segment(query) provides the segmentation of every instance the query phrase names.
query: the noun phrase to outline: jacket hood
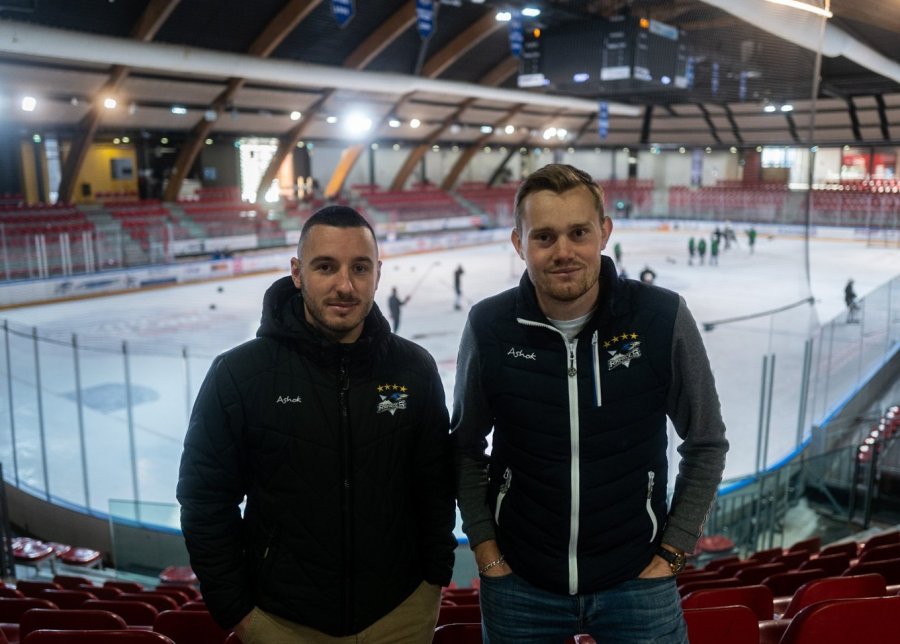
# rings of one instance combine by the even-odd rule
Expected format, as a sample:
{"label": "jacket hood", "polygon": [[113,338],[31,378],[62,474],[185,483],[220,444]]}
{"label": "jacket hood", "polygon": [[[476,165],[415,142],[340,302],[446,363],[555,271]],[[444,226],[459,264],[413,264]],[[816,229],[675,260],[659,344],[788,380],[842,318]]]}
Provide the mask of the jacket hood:
{"label": "jacket hood", "polygon": [[[305,320],[302,293],[295,287],[291,276],[286,276],[275,281],[266,292],[263,299],[261,322],[256,335],[290,342],[306,342],[324,347],[336,344],[323,336]],[[390,333],[390,326],[375,303],[364,321],[363,332],[355,344],[369,345],[377,338]]]}

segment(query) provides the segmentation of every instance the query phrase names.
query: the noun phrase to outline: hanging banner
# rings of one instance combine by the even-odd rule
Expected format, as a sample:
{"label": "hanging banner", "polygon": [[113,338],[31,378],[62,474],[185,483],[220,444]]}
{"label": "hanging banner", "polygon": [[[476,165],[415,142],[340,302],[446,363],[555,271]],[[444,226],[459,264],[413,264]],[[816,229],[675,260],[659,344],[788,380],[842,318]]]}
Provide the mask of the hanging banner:
{"label": "hanging banner", "polygon": [[719,86],[719,63],[713,61],[711,68],[711,91],[714,95],[718,94]]}
{"label": "hanging banner", "polygon": [[685,74],[687,86],[689,88],[693,88],[695,76],[695,60],[693,56],[689,56],[687,59],[686,72]]}
{"label": "hanging banner", "polygon": [[518,9],[511,10],[511,18],[509,22],[508,29],[510,48],[512,55],[518,58],[521,54],[524,41],[524,28],[521,13]]}
{"label": "hanging banner", "polygon": [[423,40],[427,40],[432,35],[434,28],[435,16],[433,0],[416,0],[416,5],[417,27],[420,36]]}
{"label": "hanging banner", "polygon": [[332,0],[331,5],[332,14],[339,27],[343,28],[351,21],[355,14],[355,0]]}
{"label": "hanging banner", "polygon": [[599,105],[598,116],[598,132],[601,139],[606,139],[608,134],[609,126],[609,109],[608,102],[601,101]]}

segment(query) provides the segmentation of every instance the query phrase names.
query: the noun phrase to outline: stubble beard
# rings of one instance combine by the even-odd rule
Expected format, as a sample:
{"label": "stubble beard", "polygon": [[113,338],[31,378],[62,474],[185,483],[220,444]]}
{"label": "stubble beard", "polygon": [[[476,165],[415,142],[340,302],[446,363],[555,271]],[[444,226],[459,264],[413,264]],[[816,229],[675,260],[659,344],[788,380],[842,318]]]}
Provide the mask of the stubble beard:
{"label": "stubble beard", "polygon": [[310,296],[306,289],[301,286],[301,291],[303,298],[305,311],[312,320],[312,325],[321,333],[329,339],[339,341],[364,321],[372,305],[358,318],[355,312],[352,317],[329,316],[324,306]]}

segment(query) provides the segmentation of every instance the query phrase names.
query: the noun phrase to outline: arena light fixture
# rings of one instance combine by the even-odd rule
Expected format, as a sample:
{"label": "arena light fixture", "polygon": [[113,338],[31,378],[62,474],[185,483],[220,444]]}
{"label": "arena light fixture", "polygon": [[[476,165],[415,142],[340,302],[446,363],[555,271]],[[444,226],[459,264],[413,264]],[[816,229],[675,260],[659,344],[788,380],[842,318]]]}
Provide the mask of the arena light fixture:
{"label": "arena light fixture", "polygon": [[782,111],[780,112],[790,112],[794,109],[792,105],[790,104],[786,104],[781,106],[780,110]]}
{"label": "arena light fixture", "polygon": [[768,104],[764,106],[764,112],[768,113],[772,113],[776,111],[776,106],[771,104]]}
{"label": "arena light fixture", "polygon": [[505,126],[504,131],[507,135],[511,135],[515,132],[515,128],[516,127],[511,124],[509,124]]}
{"label": "arena light fixture", "polygon": [[37,103],[36,97],[30,96],[26,96],[22,98],[21,105],[21,110],[28,112],[32,112],[36,109]]}
{"label": "arena light fixture", "polygon": [[533,7],[526,7],[522,9],[522,16],[532,18],[540,16],[541,10],[537,8]]}
{"label": "arena light fixture", "polygon": [[808,12],[828,19],[833,17],[833,13],[829,10],[830,2],[827,0],[824,7],[822,7],[797,0],[766,0],[769,2]]}
{"label": "arena light fixture", "polygon": [[416,129],[420,127],[421,126],[421,122],[418,118],[414,118],[410,120],[409,124],[411,128]]}
{"label": "arena light fixture", "polygon": [[393,118],[388,121],[388,123],[389,127],[394,128],[399,128],[401,126],[401,122],[397,119]]}
{"label": "arena light fixture", "polygon": [[290,113],[290,120],[295,121],[299,120],[302,116],[302,112],[298,111],[295,110]]}
{"label": "arena light fixture", "polygon": [[372,126],[372,119],[360,113],[353,113],[344,118],[344,126],[351,134],[361,134],[370,130]]}
{"label": "arena light fixture", "polygon": [[175,105],[171,107],[171,113],[177,115],[187,115],[187,108],[183,106]]}
{"label": "arena light fixture", "polygon": [[495,20],[499,22],[509,22],[512,17],[511,11],[499,11],[495,16]]}
{"label": "arena light fixture", "polygon": [[112,97],[106,97],[103,102],[104,108],[110,110],[117,108],[117,100]]}

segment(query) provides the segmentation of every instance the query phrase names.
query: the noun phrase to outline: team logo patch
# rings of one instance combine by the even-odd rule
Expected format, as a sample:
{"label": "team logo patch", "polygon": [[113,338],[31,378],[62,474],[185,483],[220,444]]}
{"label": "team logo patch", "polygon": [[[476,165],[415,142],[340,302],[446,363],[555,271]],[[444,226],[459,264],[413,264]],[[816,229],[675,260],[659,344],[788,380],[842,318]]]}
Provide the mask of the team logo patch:
{"label": "team logo patch", "polygon": [[377,386],[380,401],[377,406],[376,414],[385,412],[389,413],[393,416],[398,410],[405,410],[407,407],[408,389],[405,385],[389,384]]}
{"label": "team logo patch", "polygon": [[637,333],[623,333],[603,342],[603,346],[612,357],[608,360],[608,368],[610,371],[621,365],[629,367],[632,360],[642,357],[641,348],[641,342]]}

